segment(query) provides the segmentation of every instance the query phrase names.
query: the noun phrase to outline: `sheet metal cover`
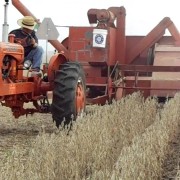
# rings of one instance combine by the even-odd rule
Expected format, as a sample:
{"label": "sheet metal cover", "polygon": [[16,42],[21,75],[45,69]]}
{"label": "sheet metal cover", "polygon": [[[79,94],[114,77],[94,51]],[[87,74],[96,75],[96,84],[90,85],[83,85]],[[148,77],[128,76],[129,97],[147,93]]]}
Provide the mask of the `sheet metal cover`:
{"label": "sheet metal cover", "polygon": [[[180,66],[180,47],[176,47],[172,45],[161,45],[156,48],[155,54],[154,65],[157,66]],[[159,88],[166,89],[170,88],[175,89],[180,89],[180,84],[177,82],[180,82],[180,72],[153,72],[152,77],[154,81],[151,82],[151,87],[154,88]],[[151,94],[155,94],[159,96],[174,96],[174,95],[177,91],[174,90],[174,91],[163,90],[159,91],[153,90],[152,89]],[[158,81],[161,80],[163,81]]]}

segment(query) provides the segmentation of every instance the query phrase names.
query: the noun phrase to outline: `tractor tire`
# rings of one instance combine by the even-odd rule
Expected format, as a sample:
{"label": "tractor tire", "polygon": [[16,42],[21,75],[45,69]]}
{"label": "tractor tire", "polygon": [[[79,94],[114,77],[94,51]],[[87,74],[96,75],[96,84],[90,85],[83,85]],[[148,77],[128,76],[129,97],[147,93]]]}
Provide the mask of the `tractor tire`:
{"label": "tractor tire", "polygon": [[53,97],[52,101],[51,110],[53,120],[56,122],[56,126],[59,128],[60,125],[64,126],[68,125],[79,116],[81,116],[85,110],[86,102],[86,90],[85,77],[83,69],[81,65],[77,62],[68,62],[66,63],[61,65],[59,70],[56,73],[54,83]]}

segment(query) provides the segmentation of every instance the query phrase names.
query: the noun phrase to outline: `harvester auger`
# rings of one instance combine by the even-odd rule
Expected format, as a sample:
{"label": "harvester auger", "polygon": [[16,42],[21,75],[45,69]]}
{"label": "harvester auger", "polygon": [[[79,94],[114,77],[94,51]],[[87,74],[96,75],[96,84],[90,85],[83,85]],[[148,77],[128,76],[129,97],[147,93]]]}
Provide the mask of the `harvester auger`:
{"label": "harvester auger", "polygon": [[[95,24],[94,26],[84,27],[69,27],[69,36],[60,43],[57,39],[48,41],[57,49],[58,53],[52,56],[48,64],[48,68],[43,68],[42,75],[47,74],[47,78],[33,77],[24,77],[23,54],[23,48],[19,45],[13,43],[13,37],[10,37],[10,43],[0,43],[0,87],[1,85],[0,94],[2,104],[11,108],[15,117],[26,114],[37,112],[46,113],[50,111],[54,119],[58,128],[64,119],[67,125],[73,118],[74,120],[85,111],[86,104],[104,104],[112,101],[112,99],[118,100],[127,95],[137,91],[141,91],[145,97],[151,96],[164,97],[173,97],[180,89],[180,83],[179,79],[180,71],[180,36],[178,31],[171,19],[166,17],[145,36],[127,36],[125,33],[125,24],[126,10],[122,5],[121,7],[111,7],[107,9],[90,9],[87,13],[90,24]],[[12,4],[24,15],[30,15],[37,19],[19,0],[12,0]],[[28,102],[33,102],[35,108],[31,109],[24,109],[23,105]],[[47,94],[50,90],[52,93],[52,104],[50,105],[48,101]],[[170,31],[171,36],[164,36],[166,28]]]}

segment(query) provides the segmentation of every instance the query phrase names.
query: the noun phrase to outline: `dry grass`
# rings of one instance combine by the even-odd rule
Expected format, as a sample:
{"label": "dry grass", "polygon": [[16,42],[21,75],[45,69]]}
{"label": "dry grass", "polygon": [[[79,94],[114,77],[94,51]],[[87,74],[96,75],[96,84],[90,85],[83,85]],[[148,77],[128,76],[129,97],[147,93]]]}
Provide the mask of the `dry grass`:
{"label": "dry grass", "polygon": [[110,105],[100,106],[93,106],[89,107],[89,113],[84,117],[76,121],[73,126],[73,129],[67,136],[68,128],[65,130],[61,129],[57,130],[52,124],[50,132],[40,126],[40,133],[32,140],[28,142],[26,148],[15,145],[6,155],[1,156],[3,159],[0,164],[0,179],[19,180],[23,179],[30,180],[44,180],[89,179],[107,180],[112,179],[159,179],[162,171],[161,167],[166,155],[168,151],[168,142],[175,136],[179,120],[180,96],[178,95],[173,99],[165,104],[164,108],[159,109],[159,105],[154,97],[144,100],[140,93],[136,93]]}
{"label": "dry grass", "polygon": [[180,170],[178,168],[177,176],[176,174],[175,180],[180,180]]}
{"label": "dry grass", "polygon": [[162,164],[165,158],[168,151],[168,144],[173,138],[177,133],[178,129],[179,119],[180,97],[176,95],[175,99],[174,99],[165,104],[164,109],[158,113],[153,124],[148,127],[145,132],[135,137],[131,146],[124,146],[122,150],[118,161],[116,164],[115,170],[113,176],[117,177],[121,177],[123,179],[158,179],[161,175],[161,170]]}

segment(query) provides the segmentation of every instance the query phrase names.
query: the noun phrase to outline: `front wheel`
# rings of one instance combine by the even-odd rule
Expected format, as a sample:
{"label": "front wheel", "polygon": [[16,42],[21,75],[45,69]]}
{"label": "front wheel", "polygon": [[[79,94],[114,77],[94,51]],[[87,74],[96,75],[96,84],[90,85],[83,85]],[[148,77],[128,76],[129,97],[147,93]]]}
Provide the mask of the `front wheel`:
{"label": "front wheel", "polygon": [[72,120],[76,120],[77,116],[81,116],[85,110],[86,102],[86,95],[85,90],[86,92],[85,77],[84,72],[82,66],[77,62],[68,62],[66,63],[61,65],[59,70],[56,73],[54,83],[53,98],[51,107],[52,117],[55,122],[57,127],[62,124],[62,122],[66,125],[70,123]]}

